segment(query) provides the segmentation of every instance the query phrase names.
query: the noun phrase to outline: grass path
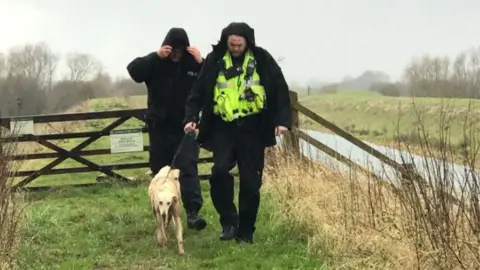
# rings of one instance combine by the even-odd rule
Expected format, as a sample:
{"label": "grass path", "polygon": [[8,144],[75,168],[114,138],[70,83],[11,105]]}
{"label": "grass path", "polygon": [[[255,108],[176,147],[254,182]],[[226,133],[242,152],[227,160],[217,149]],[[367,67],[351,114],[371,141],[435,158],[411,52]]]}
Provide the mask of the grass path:
{"label": "grass path", "polygon": [[269,194],[264,195],[259,216],[258,227],[254,245],[238,244],[234,242],[222,242],[218,240],[219,227],[217,215],[211,203],[208,190],[208,183],[201,183],[205,202],[201,213],[209,223],[205,231],[197,232],[185,229],[184,233],[186,254],[180,257],[176,252],[176,243],[174,233],[170,232],[170,243],[168,249],[164,250],[157,248],[154,236],[154,223],[149,206],[145,184],[129,187],[122,186],[106,187],[68,188],[52,193],[40,193],[32,194],[30,199],[32,203],[27,209],[26,223],[20,249],[20,269],[180,269],[322,269],[321,263],[307,252],[305,239],[276,214],[275,208],[268,198]]}

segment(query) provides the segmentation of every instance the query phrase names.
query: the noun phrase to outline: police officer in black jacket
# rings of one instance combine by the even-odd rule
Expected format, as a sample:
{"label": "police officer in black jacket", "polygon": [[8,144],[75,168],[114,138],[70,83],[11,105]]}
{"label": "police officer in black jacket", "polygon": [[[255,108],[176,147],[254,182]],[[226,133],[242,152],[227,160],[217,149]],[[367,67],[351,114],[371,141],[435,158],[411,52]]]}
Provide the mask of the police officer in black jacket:
{"label": "police officer in black jacket", "polygon": [[[264,153],[265,147],[276,145],[276,138],[291,128],[292,118],[288,86],[280,68],[269,52],[255,44],[254,29],[245,23],[232,23],[223,29],[219,43],[213,47],[213,51],[206,57],[203,67],[186,103],[184,129],[189,133],[199,127],[198,141],[201,146],[214,152],[214,164],[210,181],[212,201],[219,215],[222,228],[220,239],[225,240],[235,239],[239,242],[252,243],[260,200],[260,188],[262,184],[262,175],[264,164]],[[239,205],[238,213],[234,201],[234,179],[229,172],[238,164],[240,180]],[[201,120],[197,116],[202,111]],[[243,104],[238,106],[237,100]]]}
{"label": "police officer in black jacket", "polygon": [[181,28],[171,28],[167,34],[161,46],[158,50],[143,57],[138,57],[128,64],[127,69],[132,79],[138,83],[146,83],[148,94],[146,122],[148,126],[150,143],[149,162],[152,175],[156,174],[161,168],[172,163],[173,158],[183,138],[182,146],[175,160],[175,166],[181,169],[180,181],[182,202],[187,213],[188,227],[198,230],[204,229],[207,224],[205,220],[198,214],[203,204],[197,166],[199,151],[199,146],[193,137],[185,136],[183,125],[185,101],[203,63],[199,50],[190,46],[189,39],[185,30]]}

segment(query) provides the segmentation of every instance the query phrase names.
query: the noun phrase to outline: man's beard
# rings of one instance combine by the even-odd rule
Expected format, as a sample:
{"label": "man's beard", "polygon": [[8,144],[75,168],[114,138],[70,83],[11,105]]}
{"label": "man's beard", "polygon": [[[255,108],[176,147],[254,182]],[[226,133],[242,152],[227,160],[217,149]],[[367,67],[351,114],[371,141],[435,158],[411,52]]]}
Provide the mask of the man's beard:
{"label": "man's beard", "polygon": [[245,52],[246,51],[240,52],[231,52],[230,50],[230,54],[234,57],[241,57]]}

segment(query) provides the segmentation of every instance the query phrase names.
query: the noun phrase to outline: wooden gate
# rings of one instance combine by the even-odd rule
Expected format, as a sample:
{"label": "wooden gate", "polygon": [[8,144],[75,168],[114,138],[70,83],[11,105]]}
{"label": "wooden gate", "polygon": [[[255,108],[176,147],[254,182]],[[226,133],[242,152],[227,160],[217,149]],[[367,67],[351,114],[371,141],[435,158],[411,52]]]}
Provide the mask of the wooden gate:
{"label": "wooden gate", "polygon": [[[12,177],[24,177],[22,180],[14,185],[13,189],[23,188],[40,176],[45,175],[52,175],[98,171],[108,176],[126,182],[130,180],[121,174],[114,172],[116,170],[146,168],[150,167],[148,161],[135,163],[100,165],[84,157],[87,156],[111,154],[115,150],[111,148],[87,150],[85,148],[104,136],[112,136],[115,134],[136,134],[140,133],[142,135],[148,131],[148,127],[145,124],[142,128],[134,129],[129,129],[113,130],[132,118],[145,122],[145,109],[133,109],[129,110],[123,110],[96,112],[41,115],[22,117],[16,117],[0,118],[0,125],[9,130],[11,130],[22,121],[23,126],[23,130],[18,131],[15,130],[12,136],[5,136],[0,139],[3,143],[19,142],[35,142],[45,147],[54,151],[53,153],[31,153],[6,156],[10,160],[31,160],[53,158],[57,158],[38,170],[23,170],[12,172]],[[109,118],[116,118],[118,119],[98,130],[92,131],[70,132],[54,134],[47,134],[35,135],[32,129],[33,124],[73,121],[96,120]],[[66,149],[50,141],[57,140],[79,139],[84,137],[84,140],[71,149]],[[84,165],[85,167],[53,168],[70,158]],[[136,151],[149,151],[149,146],[142,146]],[[212,158],[201,158],[199,162],[211,162]],[[201,175],[200,179],[207,179],[209,175]]]}

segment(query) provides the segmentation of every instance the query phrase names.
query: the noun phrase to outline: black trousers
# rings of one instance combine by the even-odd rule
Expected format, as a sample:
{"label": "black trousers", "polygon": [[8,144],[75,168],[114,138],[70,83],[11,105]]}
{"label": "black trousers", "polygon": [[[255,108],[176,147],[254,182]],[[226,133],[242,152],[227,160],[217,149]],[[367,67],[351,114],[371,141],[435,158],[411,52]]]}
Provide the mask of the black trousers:
{"label": "black trousers", "polygon": [[150,144],[149,159],[150,169],[154,175],[163,167],[167,165],[171,165],[174,157],[181,143],[182,143],[181,149],[176,157],[174,166],[180,169],[181,173],[179,178],[181,193],[181,197],[184,207],[187,212],[197,212],[201,209],[203,202],[198,174],[198,168],[199,146],[194,138],[185,134],[181,128],[175,128],[148,121],[149,137]]}
{"label": "black trousers", "polygon": [[[260,201],[260,190],[262,183],[262,177],[264,165],[264,146],[259,133],[254,131],[252,127],[258,129],[258,125],[254,125],[254,121],[243,126],[236,124],[219,124],[215,129],[212,145],[214,163],[210,180],[210,191],[213,204],[220,217],[220,222],[222,226],[234,225],[238,227],[240,234],[254,234],[256,227],[255,227]],[[239,186],[239,205],[238,214],[234,201],[234,179],[230,172],[236,165],[238,165],[240,185]]]}

